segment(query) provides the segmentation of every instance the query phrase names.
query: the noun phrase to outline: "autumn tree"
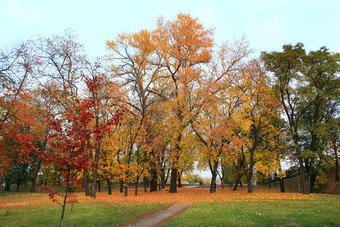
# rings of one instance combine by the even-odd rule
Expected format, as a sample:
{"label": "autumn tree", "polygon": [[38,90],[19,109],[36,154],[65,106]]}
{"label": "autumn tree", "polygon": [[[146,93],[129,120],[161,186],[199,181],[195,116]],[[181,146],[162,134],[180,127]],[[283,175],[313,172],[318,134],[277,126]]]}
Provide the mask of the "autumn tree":
{"label": "autumn tree", "polygon": [[233,155],[233,151],[239,147],[241,140],[238,135],[240,129],[237,125],[237,116],[242,103],[240,96],[238,93],[237,83],[240,79],[239,74],[246,58],[250,52],[247,41],[243,38],[232,42],[227,42],[221,45],[218,50],[214,53],[212,60],[209,62],[207,71],[204,79],[205,83],[201,83],[201,88],[205,95],[202,102],[201,111],[193,123],[192,127],[198,139],[202,143],[200,146],[201,163],[209,167],[212,174],[212,178],[210,192],[215,192],[215,188],[216,178],[219,173],[218,171],[219,165],[223,169],[222,163],[228,162]]}
{"label": "autumn tree", "polygon": [[[249,62],[242,73],[243,80],[239,84],[239,88],[243,96],[243,108],[240,110],[243,115],[244,124],[248,124],[249,128],[245,130],[244,134],[246,138],[244,145],[248,152],[249,158],[249,166],[247,178],[248,188],[248,192],[252,193],[252,180],[257,153],[262,153],[262,156],[266,151],[269,152],[266,156],[273,157],[273,156],[268,149],[268,145],[272,143],[276,140],[275,136],[279,136],[280,132],[279,124],[280,120],[279,113],[280,105],[278,105],[273,92],[269,85],[269,79],[266,75],[264,70],[260,66],[258,61],[254,60]],[[256,169],[260,170],[259,165]],[[262,172],[266,171],[264,168]]]}
{"label": "autumn tree", "polygon": [[213,40],[212,38],[213,30],[204,28],[197,18],[193,18],[189,15],[179,13],[174,21],[165,21],[159,17],[156,32],[155,30],[156,48],[157,54],[160,58],[160,64],[165,70],[164,75],[167,79],[168,89],[170,90],[169,105],[171,112],[172,122],[176,125],[172,126],[175,130],[173,134],[174,138],[171,145],[171,150],[169,158],[171,163],[171,172],[170,193],[177,193],[178,163],[183,152],[180,146],[185,128],[189,125],[193,118],[198,112],[196,103],[201,99],[194,89],[199,83],[201,72],[200,66],[209,61],[211,57],[211,52],[213,45]]}
{"label": "autumn tree", "polygon": [[0,124],[1,138],[1,174],[6,175],[11,168],[13,173],[5,177],[9,182],[14,177],[17,184],[17,190],[19,190],[20,182],[25,179],[21,177],[27,174],[25,181],[29,178],[32,182],[31,192],[35,192],[36,188],[36,180],[38,169],[34,166],[41,161],[37,156],[43,145],[44,138],[41,134],[43,130],[42,128],[44,123],[41,119],[43,118],[42,109],[36,101],[38,94],[34,91],[28,89],[30,83],[35,72],[34,69],[37,59],[32,52],[34,46],[32,41],[28,41],[8,50],[2,50],[0,60],[1,63],[0,68],[1,89],[0,98],[0,112],[1,120]]}
{"label": "autumn tree", "polygon": [[[145,161],[150,163],[151,183],[150,191],[157,191],[157,164],[153,157],[156,156],[155,150],[146,148],[146,145],[152,143],[152,127],[151,123],[152,113],[151,108],[153,104],[158,99],[155,99],[153,90],[159,77],[161,66],[155,56],[155,42],[153,38],[153,33],[146,30],[141,30],[140,32],[129,34],[120,34],[115,41],[107,41],[107,47],[112,53],[107,60],[111,61],[114,64],[113,69],[115,77],[122,82],[127,94],[126,104],[132,109],[126,113],[132,114],[136,122],[137,127],[130,139],[130,145],[128,148],[129,157],[134,152],[140,152],[141,150],[133,150],[136,144],[138,137],[144,132],[145,143],[143,146],[143,154],[137,154],[140,159],[148,157]],[[141,160],[137,160],[139,163]]]}
{"label": "autumn tree", "polygon": [[307,55],[302,44],[299,43],[294,46],[290,45],[283,45],[283,52],[266,52],[262,53],[262,58],[268,71],[272,72],[275,77],[275,81],[274,90],[277,98],[280,102],[282,106],[289,125],[289,133],[295,148],[295,154],[298,158],[301,171],[302,181],[302,193],[310,193],[312,188],[311,180],[312,170],[316,163],[314,162],[319,158],[318,155],[323,150],[320,145],[320,134],[318,130],[326,118],[327,106],[331,107],[330,103],[337,103],[338,99],[336,94],[337,88],[339,67],[336,54],[331,54],[326,48],[322,48],[318,51],[312,51]]}

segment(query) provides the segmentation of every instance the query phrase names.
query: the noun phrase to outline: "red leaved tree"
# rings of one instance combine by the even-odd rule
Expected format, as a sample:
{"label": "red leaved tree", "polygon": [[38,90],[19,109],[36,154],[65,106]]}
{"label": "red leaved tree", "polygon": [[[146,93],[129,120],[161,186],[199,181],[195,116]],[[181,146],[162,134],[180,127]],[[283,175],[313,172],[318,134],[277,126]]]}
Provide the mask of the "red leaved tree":
{"label": "red leaved tree", "polygon": [[[62,225],[67,201],[74,202],[74,197],[68,199],[70,193],[77,183],[76,173],[85,170],[95,169],[97,164],[90,153],[100,148],[102,135],[111,130],[111,126],[118,122],[119,118],[119,114],[115,115],[104,123],[99,124],[97,118],[97,104],[95,98],[102,86],[104,80],[99,76],[95,76],[91,78],[85,77],[85,81],[89,92],[87,97],[76,106],[74,108],[70,108],[62,114],[58,115],[51,113],[47,116],[47,120],[50,132],[48,145],[51,147],[52,152],[46,151],[43,156],[45,163],[53,163],[58,170],[63,173],[65,185],[65,192],[64,194],[59,191],[55,191],[49,187],[42,187],[50,191],[50,198],[59,203],[62,207],[62,213],[60,221],[60,227]],[[58,201],[55,196],[59,196],[63,199],[62,203]]]}

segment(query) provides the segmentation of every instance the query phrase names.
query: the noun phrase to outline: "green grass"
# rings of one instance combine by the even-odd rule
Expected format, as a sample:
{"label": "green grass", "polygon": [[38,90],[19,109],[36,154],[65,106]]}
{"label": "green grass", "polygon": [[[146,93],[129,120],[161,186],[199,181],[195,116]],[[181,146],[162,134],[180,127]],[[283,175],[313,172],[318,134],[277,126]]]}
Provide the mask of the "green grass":
{"label": "green grass", "polygon": [[[112,205],[105,203],[94,202],[92,203],[75,204],[71,212],[71,205],[68,205],[66,211],[63,226],[115,226],[131,222],[140,216],[164,208],[167,204],[144,204],[140,205],[134,204],[124,204],[124,208],[120,206]],[[13,207],[8,207],[4,209],[0,209],[0,226],[58,226],[61,213],[61,207],[55,204],[51,205],[52,204],[46,205],[36,205]],[[129,210],[133,215],[126,211]]]}
{"label": "green grass", "polygon": [[221,203],[198,203],[193,205],[187,210],[174,218],[164,226],[340,226],[340,197],[335,197],[328,198],[320,198],[316,200],[276,200],[254,201],[236,201]]}

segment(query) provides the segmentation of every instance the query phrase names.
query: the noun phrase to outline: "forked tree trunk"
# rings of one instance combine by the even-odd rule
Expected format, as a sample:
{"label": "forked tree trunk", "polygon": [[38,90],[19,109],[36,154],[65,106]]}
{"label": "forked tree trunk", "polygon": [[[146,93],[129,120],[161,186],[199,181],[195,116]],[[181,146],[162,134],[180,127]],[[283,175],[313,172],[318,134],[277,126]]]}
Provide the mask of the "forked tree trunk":
{"label": "forked tree trunk", "polygon": [[170,169],[168,169],[166,176],[164,180],[163,182],[162,180],[162,188],[164,189],[165,188],[169,177]]}
{"label": "forked tree trunk", "polygon": [[[216,192],[216,182],[217,174],[218,162],[216,161],[214,161],[214,165],[213,168],[210,169],[212,174],[211,182],[210,187],[210,193],[212,193]],[[211,165],[210,166],[211,168]]]}
{"label": "forked tree trunk", "polygon": [[235,184],[233,188],[233,191],[236,191],[239,184],[240,183],[242,183],[240,181],[243,175],[244,174],[238,174],[238,176],[236,180]]}

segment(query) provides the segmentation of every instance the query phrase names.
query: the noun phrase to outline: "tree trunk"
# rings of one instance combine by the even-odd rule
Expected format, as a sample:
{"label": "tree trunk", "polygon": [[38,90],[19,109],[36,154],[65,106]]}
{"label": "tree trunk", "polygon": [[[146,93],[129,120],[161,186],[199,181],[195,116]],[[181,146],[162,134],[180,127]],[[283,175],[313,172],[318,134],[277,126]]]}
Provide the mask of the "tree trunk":
{"label": "tree trunk", "polygon": [[237,179],[234,185],[233,190],[234,191],[236,191],[239,183],[239,179]]}
{"label": "tree trunk", "polygon": [[216,192],[216,182],[217,174],[218,162],[214,161],[214,165],[212,169],[211,170],[212,175],[210,187],[210,193],[212,193]]}
{"label": "tree trunk", "polygon": [[33,178],[32,176],[31,181],[31,186],[30,193],[36,193],[37,191],[37,185],[36,178]]}
{"label": "tree trunk", "polygon": [[112,190],[110,178],[106,176],[107,183],[108,187],[108,195],[112,195]]}
{"label": "tree trunk", "polygon": [[166,176],[163,182],[162,183],[162,188],[164,189],[166,186],[168,179],[170,171],[170,169],[168,169]]}
{"label": "tree trunk", "polygon": [[170,187],[169,193],[177,193],[177,170],[176,168],[172,168],[171,172]]}
{"label": "tree trunk", "polygon": [[62,227],[62,223],[63,223],[64,216],[66,205],[67,197],[69,190],[69,184],[70,172],[68,169],[66,183],[66,187],[64,199],[62,207],[62,212],[60,222],[59,227]]}
{"label": "tree trunk", "polygon": [[6,180],[4,191],[8,191],[9,193],[10,189],[11,183],[7,181]]}
{"label": "tree trunk", "polygon": [[284,179],[282,178],[280,178],[280,190],[283,194],[285,192],[284,181]]}
{"label": "tree trunk", "polygon": [[182,187],[181,178],[181,174],[179,174],[178,179],[178,188],[181,188]]}
{"label": "tree trunk", "polygon": [[338,160],[338,156],[336,148],[334,149],[335,151],[335,181],[338,182],[339,180],[339,166],[338,162],[339,164]]}
{"label": "tree trunk", "polygon": [[124,184],[123,180],[120,180],[120,193],[123,193],[123,188]]}
{"label": "tree trunk", "polygon": [[165,186],[165,171],[163,167],[161,170],[160,176],[161,180],[161,186],[164,190]]}
{"label": "tree trunk", "polygon": [[300,183],[298,170],[296,171],[297,183],[299,192],[301,192],[301,190]]}
{"label": "tree trunk", "polygon": [[135,191],[135,196],[139,195],[138,194],[139,181],[139,177],[138,176],[136,180]]}
{"label": "tree trunk", "polygon": [[148,183],[148,178],[146,177],[143,178],[144,188],[144,192],[147,192],[147,187],[148,189],[147,183],[148,185],[147,181]]}
{"label": "tree trunk", "polygon": [[127,197],[128,195],[128,185],[124,186],[124,196]]}
{"label": "tree trunk", "polygon": [[99,179],[97,182],[98,187],[98,191],[101,192],[101,183]]}
{"label": "tree trunk", "polygon": [[96,198],[96,194],[97,178],[97,171],[95,168],[92,172],[93,176],[91,188],[91,198]]}
{"label": "tree trunk", "polygon": [[238,174],[238,176],[236,180],[235,184],[233,188],[233,191],[236,191],[239,183],[242,183],[240,181],[243,175],[244,174]]}
{"label": "tree trunk", "polygon": [[254,158],[254,151],[255,150],[251,149],[250,154],[250,164],[249,171],[247,179],[248,189],[248,193],[252,193],[252,178],[253,174]]}
{"label": "tree trunk", "polygon": [[151,169],[151,175],[150,188],[150,192],[158,191],[157,190],[157,170],[155,166],[154,165]]}
{"label": "tree trunk", "polygon": [[222,174],[221,174],[217,171],[218,174],[221,181],[221,186],[223,190],[224,188],[224,178],[223,167],[222,170]]}
{"label": "tree trunk", "polygon": [[30,192],[33,193],[37,192],[37,177],[40,169],[41,163],[41,159],[38,163],[38,165],[37,165],[35,173],[32,175],[30,181],[31,179],[31,187]]}
{"label": "tree trunk", "polygon": [[310,194],[311,192],[311,177],[312,169],[310,165],[307,164],[309,163],[305,162],[306,175],[305,176],[305,193],[303,194]]}

